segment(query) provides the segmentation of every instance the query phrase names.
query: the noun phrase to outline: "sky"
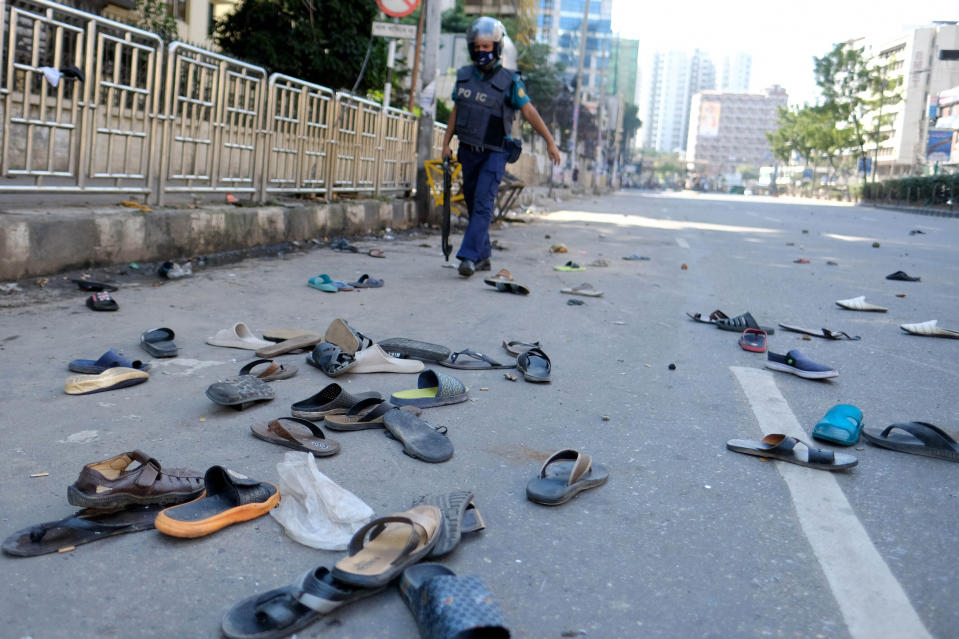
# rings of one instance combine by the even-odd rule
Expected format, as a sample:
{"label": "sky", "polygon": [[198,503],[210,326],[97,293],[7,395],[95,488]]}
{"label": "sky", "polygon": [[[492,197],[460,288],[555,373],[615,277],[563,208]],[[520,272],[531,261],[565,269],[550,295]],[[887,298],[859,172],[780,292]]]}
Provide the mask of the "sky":
{"label": "sky", "polygon": [[717,83],[720,79],[722,55],[741,50],[752,55],[751,91],[758,92],[776,83],[786,88],[791,104],[814,103],[819,93],[814,81],[812,57],[825,55],[835,43],[859,37],[893,36],[935,20],[959,21],[959,0],[872,0],[868,2],[852,2],[848,0],[808,0],[788,3],[751,0],[683,0],[679,2],[651,2],[643,0],[612,0],[612,28],[622,36],[639,40],[641,58],[649,51],[702,49],[710,53],[717,68]]}

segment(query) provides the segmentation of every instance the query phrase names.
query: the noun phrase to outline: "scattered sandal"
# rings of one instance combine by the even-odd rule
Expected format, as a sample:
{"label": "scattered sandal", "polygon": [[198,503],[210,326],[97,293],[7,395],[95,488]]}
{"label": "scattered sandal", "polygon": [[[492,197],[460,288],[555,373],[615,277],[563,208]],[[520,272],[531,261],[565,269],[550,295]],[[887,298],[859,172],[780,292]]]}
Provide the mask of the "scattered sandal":
{"label": "scattered sandal", "polygon": [[398,441],[403,445],[403,452],[409,456],[430,463],[440,463],[452,458],[454,451],[453,445],[446,435],[446,427],[436,427],[410,411],[404,410],[390,410],[383,416],[383,423],[389,437]]}
{"label": "scattered sandal", "polygon": [[323,339],[321,335],[315,334],[307,334],[296,336],[258,349],[254,352],[258,357],[271,358],[280,355],[313,347]]}
{"label": "scattered sandal", "polygon": [[444,565],[433,563],[422,563],[408,568],[403,572],[398,589],[417,622],[421,637],[436,638],[450,638],[483,637],[491,639],[507,639],[510,635],[504,616],[491,591],[481,579],[471,575],[460,577]]}
{"label": "scattered sandal", "polygon": [[[297,451],[310,453],[317,457],[334,455],[340,451],[341,447],[335,440],[327,439],[321,429],[310,421],[296,417],[281,417],[266,423],[255,423],[250,426],[252,434],[263,441],[287,447]],[[289,426],[282,424],[280,420],[290,422]]]}
{"label": "scattered sandal", "polygon": [[[862,437],[874,445],[901,452],[931,457],[955,462],[959,462],[959,443],[946,432],[930,423],[922,422],[893,423],[880,432],[862,431]],[[892,430],[900,430],[908,435],[891,434]]]}
{"label": "scattered sandal", "polygon": [[452,404],[467,401],[468,397],[468,388],[456,377],[437,372],[432,369],[427,369],[418,376],[416,389],[397,391],[391,395],[390,402],[396,406],[404,406],[409,405],[426,408]]}
{"label": "scattered sandal", "polygon": [[354,535],[349,544],[348,556],[336,563],[331,573],[334,578],[354,586],[373,588],[386,585],[406,568],[428,555],[438,540],[442,514],[436,506],[420,505],[406,511],[375,519],[366,524]]}
{"label": "scattered sandal", "polygon": [[586,268],[572,261],[568,261],[562,265],[554,266],[554,270],[558,271],[567,272],[572,272],[585,271]]}
{"label": "scattered sandal", "polygon": [[329,342],[322,342],[317,345],[309,356],[307,356],[307,362],[315,366],[331,377],[336,377],[351,370],[356,364],[355,359],[350,355],[344,352],[337,346]]}
{"label": "scattered sandal", "polygon": [[507,292],[522,295],[527,295],[531,292],[529,288],[515,281],[509,271],[505,269],[502,269],[494,276],[484,279],[484,283],[493,287],[500,292]]}
{"label": "scattered sandal", "polygon": [[[240,369],[238,375],[252,375],[266,382],[281,380],[290,378],[296,375],[298,371],[298,367],[291,365],[288,366],[270,359],[258,359],[248,363]],[[260,370],[254,371],[258,366]]]}
{"label": "scattered sandal", "polygon": [[929,320],[929,321],[918,323],[904,324],[900,325],[901,330],[914,335],[954,338],[959,338],[959,331],[955,331],[938,327],[938,320]]}
{"label": "scattered sandal", "polygon": [[415,359],[423,361],[442,361],[450,357],[451,351],[448,347],[418,340],[406,338],[390,338],[376,342],[392,357]]}
{"label": "scattered sandal", "polygon": [[380,592],[382,588],[370,589],[351,586],[333,578],[328,568],[321,566],[309,571],[293,584],[249,597],[237,603],[226,612],[221,623],[221,630],[228,639],[279,639],[293,634],[307,627],[319,618],[332,612],[342,606]]}
{"label": "scattered sandal", "polygon": [[565,294],[579,295],[593,297],[599,297],[603,295],[603,292],[596,289],[589,283],[583,283],[578,286],[570,288],[564,288],[559,291]]}
{"label": "scattered sandal", "polygon": [[835,331],[825,328],[817,330],[809,329],[781,323],[778,326],[785,330],[830,340],[841,340],[843,339],[855,341],[860,340],[861,336],[851,336],[842,331]]}
{"label": "scattered sandal", "polygon": [[327,329],[324,336],[325,341],[338,347],[345,353],[352,356],[359,350],[369,347],[373,344],[373,340],[352,328],[344,319],[336,318],[331,323]]}
{"label": "scattered sandal", "polygon": [[806,443],[794,437],[781,434],[769,434],[759,442],[751,440],[732,439],[727,442],[726,446],[729,450],[759,457],[784,461],[811,468],[833,471],[844,470],[858,465],[858,458],[847,454],[812,448]]}
{"label": "scattered sandal", "polygon": [[726,320],[730,318],[722,311],[717,309],[712,312],[708,317],[708,319],[704,319],[701,313],[692,314],[688,312],[686,313],[689,318],[695,321],[702,323],[713,324],[715,325],[718,320]]}
{"label": "scattered sandal", "polygon": [[79,507],[102,510],[116,510],[132,506],[154,504],[170,505],[192,500],[203,492],[203,474],[195,470],[175,468],[163,469],[157,460],[136,449],[102,461],[85,465],[74,483],[68,487],[67,498],[69,503]]}
{"label": "scattered sandal", "polygon": [[756,329],[765,331],[768,335],[775,334],[775,328],[761,327],[749,311],[740,315],[732,318],[717,318],[713,322],[718,329],[741,333],[748,328]]}
{"label": "scattered sandal", "polygon": [[345,413],[325,415],[323,419],[330,429],[342,431],[351,431],[375,428],[382,428],[385,414],[389,411],[397,409],[394,405],[380,397],[370,397],[357,402]]}
{"label": "scattered sandal", "polygon": [[118,304],[107,291],[95,293],[86,299],[86,305],[91,309],[95,311],[116,311],[120,308]]}
{"label": "scattered sandal", "polygon": [[917,282],[921,281],[921,277],[914,277],[910,276],[905,272],[900,270],[891,274],[886,276],[886,280],[892,280],[912,282]]}
{"label": "scattered sandal", "polygon": [[108,283],[91,280],[77,279],[71,279],[70,281],[78,285],[79,290],[95,292],[105,291],[114,292],[120,289],[116,286]]}
{"label": "scattered sandal", "polygon": [[515,368],[517,363],[503,364],[482,353],[476,352],[470,349],[465,349],[458,352],[452,353],[448,359],[437,363],[442,366],[455,369],[471,370],[507,369]]}
{"label": "scattered sandal", "polygon": [[739,338],[739,345],[745,350],[753,352],[761,353],[766,351],[767,337],[766,332],[759,329],[747,328]]}
{"label": "scattered sandal", "polygon": [[573,449],[564,449],[553,454],[545,461],[538,474],[528,482],[526,490],[527,499],[536,503],[553,506],[565,503],[584,490],[597,487],[605,483],[608,478],[608,470],[601,464],[593,464],[590,456]]}
{"label": "scattered sandal", "polygon": [[317,393],[306,399],[295,403],[291,405],[291,412],[292,416],[313,420],[323,419],[328,415],[334,415],[345,414],[355,405],[361,401],[370,398],[383,399],[379,392],[367,392],[354,395],[347,392],[338,383],[331,383]]}
{"label": "scattered sandal", "polygon": [[355,281],[350,283],[350,285],[356,288],[378,288],[384,286],[384,280],[372,278],[369,274],[363,274]]}
{"label": "scattered sandal", "polygon": [[266,514],[279,503],[280,495],[276,485],[265,482],[259,482],[221,466],[211,466],[204,475],[205,497],[163,510],[156,517],[155,526],[157,530],[171,536],[189,538],[205,536],[232,524],[257,518]]}
{"label": "scattered sandal", "polygon": [[139,370],[148,370],[150,365],[139,360],[131,360],[125,357],[114,349],[110,349],[102,355],[97,360],[81,359],[76,359],[69,362],[68,369],[73,372],[85,374],[97,375],[108,369],[118,367],[131,368]]}
{"label": "scattered sandal", "polygon": [[249,327],[243,322],[238,322],[230,329],[222,329],[213,336],[207,338],[206,343],[210,345],[224,347],[251,350],[255,351],[272,345],[272,342],[257,338]]}
{"label": "scattered sandal", "polygon": [[535,347],[522,352],[517,358],[517,367],[522,373],[525,380],[531,382],[542,383],[551,382],[551,363],[549,358],[543,350],[539,347]]}
{"label": "scattered sandal", "polygon": [[155,357],[164,358],[177,357],[178,349],[174,341],[175,334],[172,329],[165,327],[161,327],[148,330],[140,335],[140,345],[142,349]]}
{"label": "scattered sandal", "polygon": [[505,340],[503,342],[503,346],[506,351],[512,355],[517,356],[524,352],[533,348],[541,348],[541,344],[539,341],[531,342],[524,342],[516,340],[509,341]]}
{"label": "scattered sandal", "polygon": [[429,555],[434,558],[444,556],[450,552],[459,544],[462,534],[477,532],[485,528],[485,523],[479,511],[473,502],[473,492],[466,490],[460,490],[447,493],[421,496],[415,499],[411,505],[413,507],[424,504],[438,507],[443,515],[439,539]]}
{"label": "scattered sandal", "polygon": [[865,301],[865,296],[860,296],[858,297],[835,301],[835,303],[842,308],[849,310],[871,312],[888,312],[887,308],[872,304]]}
{"label": "scattered sandal", "polygon": [[372,257],[379,258],[386,258],[385,254],[383,250],[377,248],[373,248],[369,250],[368,255]]}
{"label": "scattered sandal", "polygon": [[261,379],[249,374],[244,374],[239,376],[230,377],[211,384],[205,391],[206,396],[215,403],[225,406],[229,406],[237,410],[244,410],[259,401],[267,401],[275,398],[275,392],[269,384]]}
{"label": "scattered sandal", "polygon": [[356,373],[377,373],[381,372],[404,373],[418,373],[426,367],[422,361],[410,359],[402,359],[390,356],[379,344],[374,344],[359,351],[354,355],[355,364],[350,371]]}
{"label": "scattered sandal", "polygon": [[859,440],[860,432],[862,427],[863,413],[858,407],[847,404],[838,404],[829,409],[823,418],[813,427],[812,438],[831,442],[846,446],[851,446]]}
{"label": "scattered sandal", "polygon": [[90,394],[123,388],[146,382],[149,378],[149,374],[143,370],[123,367],[112,367],[96,375],[79,375],[68,377],[65,382],[65,393],[73,395]]}

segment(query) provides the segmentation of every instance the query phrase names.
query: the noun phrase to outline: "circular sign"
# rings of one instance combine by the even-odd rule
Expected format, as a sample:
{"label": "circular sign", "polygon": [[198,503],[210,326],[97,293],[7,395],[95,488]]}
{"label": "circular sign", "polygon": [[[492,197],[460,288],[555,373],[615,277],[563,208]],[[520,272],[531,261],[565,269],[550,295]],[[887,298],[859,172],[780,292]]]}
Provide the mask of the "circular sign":
{"label": "circular sign", "polygon": [[420,0],[377,0],[377,4],[381,11],[387,15],[393,17],[404,17],[414,12],[420,4]]}

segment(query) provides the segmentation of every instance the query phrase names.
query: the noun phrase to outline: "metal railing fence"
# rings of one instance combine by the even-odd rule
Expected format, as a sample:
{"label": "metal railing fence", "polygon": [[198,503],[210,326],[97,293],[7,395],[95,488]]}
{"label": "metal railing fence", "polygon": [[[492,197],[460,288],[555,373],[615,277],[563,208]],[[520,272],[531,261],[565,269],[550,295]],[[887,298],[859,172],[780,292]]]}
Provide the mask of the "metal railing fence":
{"label": "metal railing fence", "polygon": [[[309,193],[317,195],[411,191],[415,182],[417,120],[413,114],[282,74],[268,75],[263,68],[178,41],[166,46],[155,34],[46,0],[0,0],[0,178],[0,192],[98,192],[139,193],[162,205],[167,194],[213,192],[246,193],[263,200],[268,194]],[[71,65],[81,69],[86,81],[62,77],[55,88],[40,67],[57,70]]]}

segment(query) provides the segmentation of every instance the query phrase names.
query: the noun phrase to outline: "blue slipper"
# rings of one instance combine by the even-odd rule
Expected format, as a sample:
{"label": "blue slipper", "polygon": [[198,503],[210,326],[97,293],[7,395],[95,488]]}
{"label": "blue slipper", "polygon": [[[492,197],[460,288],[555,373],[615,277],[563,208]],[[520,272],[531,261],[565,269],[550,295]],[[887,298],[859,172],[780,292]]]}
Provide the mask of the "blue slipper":
{"label": "blue slipper", "polygon": [[862,427],[863,414],[861,410],[853,405],[843,404],[837,404],[830,409],[814,428],[812,432],[812,438],[828,441],[847,446],[851,446],[858,441]]}
{"label": "blue slipper", "polygon": [[434,563],[421,563],[405,569],[399,583],[400,592],[415,618],[423,639],[456,639],[479,636],[491,639],[508,639],[510,635],[503,614],[492,593],[483,581],[474,576],[459,577],[445,566]]}
{"label": "blue slipper", "polygon": [[313,277],[308,280],[308,286],[326,292],[335,293],[338,291],[338,287],[333,284],[329,275],[325,274],[318,275],[320,276]]}
{"label": "blue slipper", "polygon": [[112,348],[95,360],[83,359],[76,359],[69,362],[68,369],[74,372],[86,374],[99,374],[110,368],[119,367],[133,368],[139,370],[147,370],[150,366],[139,360],[131,360],[123,356]]}
{"label": "blue slipper", "polygon": [[468,388],[458,378],[440,373],[430,369],[426,369],[418,376],[417,388],[394,392],[389,399],[394,406],[405,406],[409,405],[426,408],[463,402],[468,399]]}

